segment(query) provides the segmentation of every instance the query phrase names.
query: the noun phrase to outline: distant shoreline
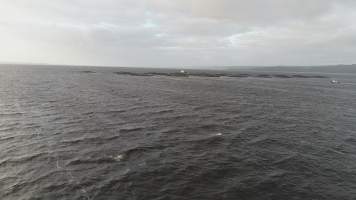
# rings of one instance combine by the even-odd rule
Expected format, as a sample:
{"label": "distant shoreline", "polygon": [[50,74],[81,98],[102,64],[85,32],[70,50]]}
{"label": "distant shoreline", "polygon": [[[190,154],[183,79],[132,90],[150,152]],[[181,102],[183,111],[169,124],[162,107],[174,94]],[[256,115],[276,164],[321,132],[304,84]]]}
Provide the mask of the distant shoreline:
{"label": "distant shoreline", "polygon": [[[291,74],[282,74],[260,73],[201,73],[197,72],[189,73],[182,73],[176,72],[172,73],[156,72],[147,72],[143,73],[131,72],[114,72],[114,73],[119,75],[136,76],[159,76],[180,77],[222,77],[241,78],[245,78],[249,77],[258,78],[307,78],[330,78],[325,76],[319,75],[313,75]],[[96,72],[88,71],[83,71],[83,73],[94,73]]]}
{"label": "distant shoreline", "polygon": [[22,67],[52,67],[75,68],[99,68],[120,69],[130,70],[131,69],[159,70],[170,70],[177,71],[182,69],[187,70],[212,71],[222,71],[220,72],[229,71],[246,71],[269,72],[278,72],[301,73],[356,73],[356,64],[346,65],[341,64],[339,65],[325,65],[303,66],[235,66],[237,67],[229,66],[218,66],[214,68],[210,66],[204,67],[187,66],[177,67],[150,67],[128,66],[110,66],[78,65],[66,65],[44,64],[34,64],[32,63],[28,64],[18,63],[20,64],[12,63],[0,63],[0,67],[3,66],[7,67],[11,66]]}

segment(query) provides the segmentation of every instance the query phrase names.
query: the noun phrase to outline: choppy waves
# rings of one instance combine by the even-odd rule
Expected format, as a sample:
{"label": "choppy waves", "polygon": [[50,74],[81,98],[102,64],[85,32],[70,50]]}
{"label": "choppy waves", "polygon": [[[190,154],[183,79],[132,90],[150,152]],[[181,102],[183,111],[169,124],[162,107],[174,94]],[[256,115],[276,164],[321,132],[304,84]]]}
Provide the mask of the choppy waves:
{"label": "choppy waves", "polygon": [[249,75],[247,79],[234,78],[227,74],[209,75],[202,79],[196,74],[188,78],[177,76],[172,80],[170,72],[159,72],[139,77],[136,72],[121,74],[109,70],[55,69],[21,69],[0,69],[2,74],[0,82],[0,199],[21,199],[192,199],[353,199],[356,195],[356,123],[356,79],[339,77],[341,84],[333,85],[321,75],[303,75],[277,74],[270,76]]}

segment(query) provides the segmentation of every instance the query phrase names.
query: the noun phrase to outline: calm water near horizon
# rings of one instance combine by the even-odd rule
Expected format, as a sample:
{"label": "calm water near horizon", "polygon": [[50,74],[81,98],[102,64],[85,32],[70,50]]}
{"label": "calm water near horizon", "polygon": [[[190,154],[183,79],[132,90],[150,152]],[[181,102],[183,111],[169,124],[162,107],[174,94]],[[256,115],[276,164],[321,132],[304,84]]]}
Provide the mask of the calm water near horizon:
{"label": "calm water near horizon", "polygon": [[[78,199],[105,200],[112,199],[145,200],[215,200],[219,199],[260,200],[310,199],[351,200],[356,199],[356,73],[318,73],[325,78],[242,77],[168,76],[146,76],[118,74],[113,72],[126,71],[142,74],[152,69],[61,67],[43,67],[0,66],[0,200]],[[330,79],[337,79],[340,84],[331,84]],[[291,72],[279,72],[279,74],[294,74]],[[174,72],[174,70],[161,70],[156,71]],[[210,71],[203,73],[218,73]],[[192,70],[197,73],[202,71]]]}

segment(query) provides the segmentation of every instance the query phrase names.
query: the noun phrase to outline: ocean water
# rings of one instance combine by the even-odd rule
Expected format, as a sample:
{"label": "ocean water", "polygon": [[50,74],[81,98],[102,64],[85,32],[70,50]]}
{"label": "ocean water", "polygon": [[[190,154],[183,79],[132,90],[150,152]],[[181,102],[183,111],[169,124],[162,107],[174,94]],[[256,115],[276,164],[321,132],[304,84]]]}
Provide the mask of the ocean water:
{"label": "ocean water", "polygon": [[[301,200],[310,199],[351,200],[356,199],[356,74],[322,74],[331,78],[231,77],[224,76],[216,77],[194,76],[187,77],[167,76],[137,76],[113,73],[122,70],[141,71],[136,69],[58,67],[0,66],[0,200],[76,199],[105,200],[211,200],[225,199],[242,200]],[[340,84],[330,84],[330,78],[338,79]]]}

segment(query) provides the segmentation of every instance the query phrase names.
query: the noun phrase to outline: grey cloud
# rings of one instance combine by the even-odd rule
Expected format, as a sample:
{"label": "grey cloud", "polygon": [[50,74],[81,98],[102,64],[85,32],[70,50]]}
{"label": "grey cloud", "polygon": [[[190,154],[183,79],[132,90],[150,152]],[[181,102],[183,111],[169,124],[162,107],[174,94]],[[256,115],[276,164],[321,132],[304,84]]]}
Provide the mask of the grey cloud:
{"label": "grey cloud", "polygon": [[0,41],[2,45],[0,51],[3,61],[41,62],[69,64],[152,66],[173,66],[188,65],[192,66],[235,65],[315,64],[321,64],[343,62],[348,63],[356,61],[352,54],[356,52],[356,27],[353,22],[356,17],[356,2],[349,0],[252,0],[248,1],[236,0],[181,0],[177,1],[157,0],[52,0],[3,0],[0,9]]}

